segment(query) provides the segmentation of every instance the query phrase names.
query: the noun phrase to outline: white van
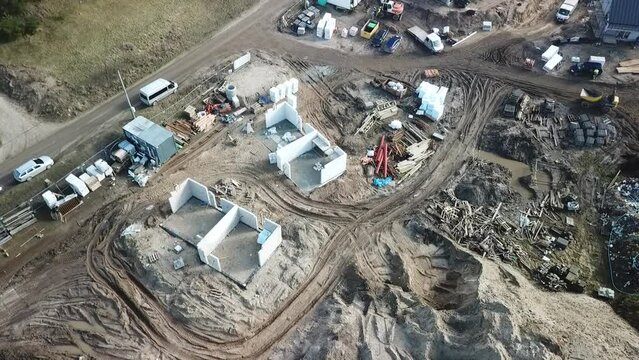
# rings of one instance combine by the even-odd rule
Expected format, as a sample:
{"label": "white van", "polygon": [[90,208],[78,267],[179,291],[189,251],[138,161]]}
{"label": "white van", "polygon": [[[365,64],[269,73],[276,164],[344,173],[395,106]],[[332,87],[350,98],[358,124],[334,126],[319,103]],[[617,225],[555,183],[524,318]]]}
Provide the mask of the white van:
{"label": "white van", "polygon": [[156,102],[176,92],[178,87],[177,83],[163,79],[158,79],[140,89],[140,98],[143,103],[149,106],[153,106]]}

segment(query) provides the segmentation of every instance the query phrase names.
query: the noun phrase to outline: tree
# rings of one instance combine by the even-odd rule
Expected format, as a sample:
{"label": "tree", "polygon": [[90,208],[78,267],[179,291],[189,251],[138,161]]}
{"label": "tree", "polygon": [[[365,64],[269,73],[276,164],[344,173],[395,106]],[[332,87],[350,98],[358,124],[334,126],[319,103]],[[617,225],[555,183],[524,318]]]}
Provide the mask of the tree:
{"label": "tree", "polygon": [[34,34],[37,30],[39,23],[38,18],[28,14],[26,6],[26,0],[0,0],[0,42],[6,42],[13,41],[22,36]]}

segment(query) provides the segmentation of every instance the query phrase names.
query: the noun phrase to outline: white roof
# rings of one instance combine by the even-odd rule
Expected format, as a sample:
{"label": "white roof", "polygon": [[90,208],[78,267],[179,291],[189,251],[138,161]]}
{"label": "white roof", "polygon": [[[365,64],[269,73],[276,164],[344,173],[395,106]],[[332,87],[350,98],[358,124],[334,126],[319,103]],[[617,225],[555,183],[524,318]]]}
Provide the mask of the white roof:
{"label": "white roof", "polygon": [[168,86],[170,83],[169,81],[161,78],[156,80],[151,83],[146,85],[140,89],[140,93],[147,95],[153,94],[158,91]]}

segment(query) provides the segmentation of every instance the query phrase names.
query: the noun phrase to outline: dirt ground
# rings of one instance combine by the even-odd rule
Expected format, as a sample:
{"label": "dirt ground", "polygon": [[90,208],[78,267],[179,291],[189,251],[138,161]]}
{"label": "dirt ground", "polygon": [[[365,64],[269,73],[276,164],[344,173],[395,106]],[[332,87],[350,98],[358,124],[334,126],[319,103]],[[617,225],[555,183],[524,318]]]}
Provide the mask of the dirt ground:
{"label": "dirt ground", "polygon": [[[588,295],[600,285],[607,285],[604,256],[606,245],[599,223],[601,199],[622,163],[636,157],[638,137],[636,86],[619,84],[620,106],[608,115],[614,127],[604,145],[586,148],[574,145],[569,116],[583,113],[575,100],[578,89],[587,83],[531,73],[515,64],[514,50],[527,45],[523,25],[545,33],[553,12],[544,2],[528,1],[523,16],[513,7],[506,7],[499,28],[440,56],[427,58],[412,49],[393,57],[377,56],[367,48],[345,55],[345,42],[359,39],[336,39],[326,43],[279,33],[255,34],[252,50],[252,63],[225,78],[249,104],[275,84],[290,77],[299,78],[298,108],[302,117],[348,153],[347,171],[341,177],[310,193],[302,192],[269,162],[263,115],[243,114],[242,119],[230,125],[220,123],[191,142],[153,176],[146,188],[137,188],[121,177],[114,188],[97,191],[69,223],[37,222],[46,229],[43,239],[32,238],[31,229],[12,241],[10,258],[0,258],[0,302],[7,315],[0,319],[0,358],[187,358],[492,359],[639,358],[639,333],[613,312],[608,303]],[[200,262],[194,249],[172,237],[158,226],[168,219],[168,194],[188,176],[213,189],[219,182],[240,184],[228,197],[233,202],[282,225],[284,241],[244,289]],[[383,135],[394,135],[385,125],[393,119],[424,126],[424,133],[445,132],[445,140],[432,142],[432,154],[416,174],[381,189],[374,188],[360,161]],[[449,88],[444,116],[437,124],[414,116],[418,101],[412,93],[400,100],[370,85],[373,79],[385,76],[415,88],[423,79],[423,67],[439,67],[442,76],[429,81]],[[547,261],[579,267],[586,293],[549,292],[535,281],[535,269]],[[526,120],[505,119],[500,113],[506,96],[515,88],[523,89],[537,106],[548,96],[558,101],[555,117],[538,117],[534,110]],[[367,114],[360,101],[397,101],[398,113],[363,134],[354,134]],[[551,227],[565,227],[565,216],[574,217],[573,239],[566,250],[539,250],[541,239],[551,236]],[[552,194],[566,191],[576,195],[582,210],[573,214],[547,205]],[[472,242],[478,236],[500,240],[517,254],[516,258],[479,250]],[[183,245],[186,267],[177,271],[172,268],[175,244]],[[467,219],[479,214],[478,226],[466,236],[459,235]],[[476,4],[487,12],[497,12],[496,1]],[[535,232],[518,223],[523,212],[533,224]],[[216,71],[212,69],[193,69],[202,80]],[[456,225],[448,218],[454,212],[468,214]],[[496,218],[505,230],[486,232]],[[159,261],[148,265],[148,256],[157,251]],[[243,131],[248,121],[253,121],[254,134]],[[426,18],[424,12],[414,11],[414,20]],[[140,230],[123,237],[132,224]],[[238,141],[231,145],[227,133]]]}

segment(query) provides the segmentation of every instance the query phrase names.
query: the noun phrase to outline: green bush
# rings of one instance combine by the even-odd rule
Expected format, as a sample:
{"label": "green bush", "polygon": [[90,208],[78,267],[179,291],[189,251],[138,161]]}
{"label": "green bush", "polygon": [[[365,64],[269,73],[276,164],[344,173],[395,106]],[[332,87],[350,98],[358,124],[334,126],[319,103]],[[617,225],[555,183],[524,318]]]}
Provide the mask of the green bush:
{"label": "green bush", "polygon": [[13,41],[22,36],[34,34],[39,26],[39,20],[35,17],[28,14],[26,10],[25,0],[0,0],[0,42],[6,42]]}

